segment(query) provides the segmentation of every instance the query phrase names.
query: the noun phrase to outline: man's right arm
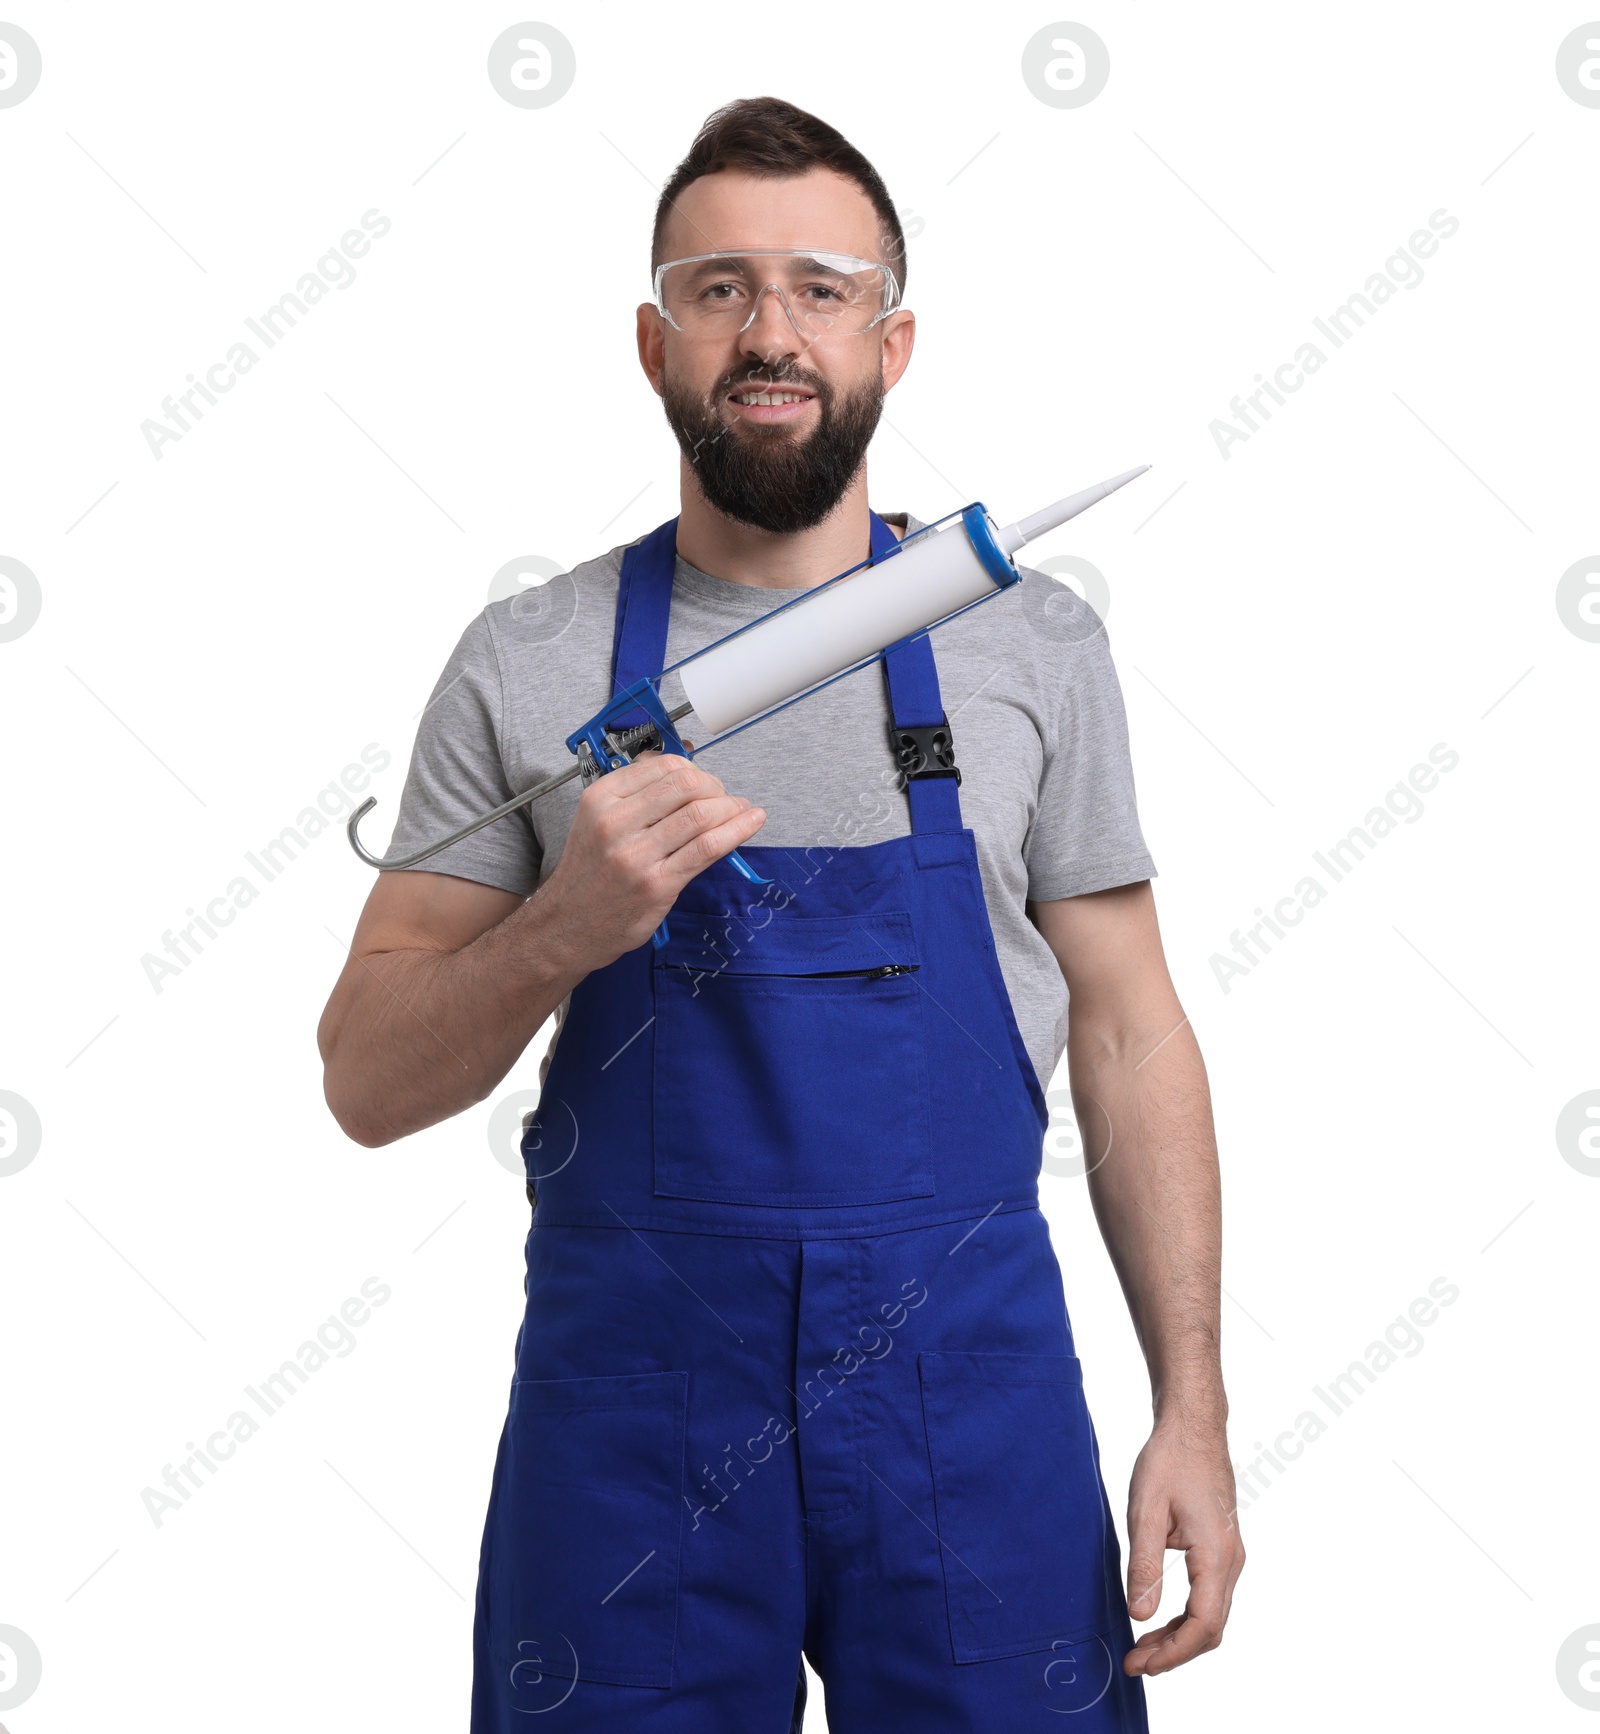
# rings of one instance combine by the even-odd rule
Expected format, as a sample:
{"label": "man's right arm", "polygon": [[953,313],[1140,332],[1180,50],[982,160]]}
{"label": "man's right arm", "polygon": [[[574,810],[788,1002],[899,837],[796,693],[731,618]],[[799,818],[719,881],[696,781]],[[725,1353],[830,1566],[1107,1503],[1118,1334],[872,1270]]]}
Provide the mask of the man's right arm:
{"label": "man's right arm", "polygon": [[441,1121],[484,1099],[506,1075],[543,1023],[585,976],[648,940],[689,879],[754,836],[766,814],[682,757],[653,754],[598,779],[584,792],[556,869],[530,898],[444,874],[400,870],[380,874],[363,911],[346,962],[318,1025],[326,1101],[342,1129],[362,1146],[377,1147]]}

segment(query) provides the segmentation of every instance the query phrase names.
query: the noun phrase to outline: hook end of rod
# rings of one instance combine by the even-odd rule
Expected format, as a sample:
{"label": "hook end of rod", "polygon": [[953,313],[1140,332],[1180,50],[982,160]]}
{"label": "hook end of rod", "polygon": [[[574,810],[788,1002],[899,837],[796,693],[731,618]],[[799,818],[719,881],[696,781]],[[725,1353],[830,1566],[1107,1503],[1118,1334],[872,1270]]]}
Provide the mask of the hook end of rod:
{"label": "hook end of rod", "polygon": [[376,797],[369,797],[357,807],[350,816],[346,828],[348,840],[353,851],[364,863],[374,868],[381,869],[385,866],[383,860],[369,852],[362,843],[358,835],[358,827],[362,818],[376,806]]}

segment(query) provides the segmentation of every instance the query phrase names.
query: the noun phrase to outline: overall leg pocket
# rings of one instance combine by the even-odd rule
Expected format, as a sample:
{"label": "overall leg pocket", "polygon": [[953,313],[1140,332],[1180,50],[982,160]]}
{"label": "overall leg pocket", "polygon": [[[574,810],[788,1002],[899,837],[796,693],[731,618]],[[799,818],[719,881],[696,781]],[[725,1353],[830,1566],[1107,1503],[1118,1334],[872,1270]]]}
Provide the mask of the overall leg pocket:
{"label": "overall leg pocket", "polygon": [[924,1351],[918,1359],[954,1661],[968,1663],[1051,1649],[1108,1630],[1109,1604],[1105,1574],[1105,1511],[1095,1443],[1076,1357]]}
{"label": "overall leg pocket", "polygon": [[491,1604],[497,1656],[513,1696],[543,1680],[584,1679],[646,1687],[671,1686],[677,1621],[687,1373],[663,1372],[596,1378],[518,1381],[513,1384],[503,1463],[496,1488],[491,1571]]}

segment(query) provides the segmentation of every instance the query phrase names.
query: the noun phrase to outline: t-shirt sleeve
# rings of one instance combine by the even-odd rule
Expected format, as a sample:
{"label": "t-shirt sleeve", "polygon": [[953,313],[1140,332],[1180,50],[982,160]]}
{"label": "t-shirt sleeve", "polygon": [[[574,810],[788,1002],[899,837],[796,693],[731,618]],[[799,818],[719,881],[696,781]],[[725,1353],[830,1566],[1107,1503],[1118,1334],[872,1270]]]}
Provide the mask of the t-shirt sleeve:
{"label": "t-shirt sleeve", "polygon": [[[507,782],[502,753],[504,704],[500,665],[486,616],[481,614],[465,631],[444,668],[421,716],[389,854],[404,853],[420,848],[510,799],[515,792]],[[541,854],[526,808],[501,819],[422,862],[412,870],[447,874],[530,896],[539,881]]]}
{"label": "t-shirt sleeve", "polygon": [[1157,875],[1139,823],[1124,704],[1106,633],[1085,604],[1080,603],[1091,630],[1052,658],[1044,706],[1046,721],[1044,756],[1036,812],[1024,846],[1030,901],[1049,901],[1135,883]]}

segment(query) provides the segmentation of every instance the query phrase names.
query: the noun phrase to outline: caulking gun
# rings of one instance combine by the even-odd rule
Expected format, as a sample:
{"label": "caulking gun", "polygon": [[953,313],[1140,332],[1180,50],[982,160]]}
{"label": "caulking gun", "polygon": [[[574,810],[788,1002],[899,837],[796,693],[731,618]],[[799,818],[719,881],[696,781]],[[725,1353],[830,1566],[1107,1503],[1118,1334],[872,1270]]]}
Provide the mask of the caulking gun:
{"label": "caulking gun", "polygon": [[[886,648],[938,626],[1016,585],[1021,577],[1012,557],[1018,549],[1094,505],[1150,468],[1145,464],[1064,499],[1000,529],[979,501],[923,527],[881,558],[860,563],[652,676],[633,682],[565,740],[577,762],[435,842],[408,854],[380,859],[361,844],[357,825],[376,802],[371,796],[351,814],[346,831],[355,854],[374,869],[401,869],[415,865],[580,776],[585,784],[630,762],[642,752],[657,749],[691,757],[876,660]],[[713,737],[686,749],[674,725],[692,710]],[[668,711],[660,695],[661,681],[673,672],[680,677],[686,701]],[[754,883],[766,883],[734,851],[729,862]],[[630,723],[625,719],[642,711],[647,721]],[[664,944],[665,924],[654,939]]]}

